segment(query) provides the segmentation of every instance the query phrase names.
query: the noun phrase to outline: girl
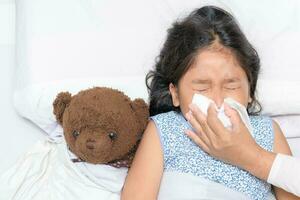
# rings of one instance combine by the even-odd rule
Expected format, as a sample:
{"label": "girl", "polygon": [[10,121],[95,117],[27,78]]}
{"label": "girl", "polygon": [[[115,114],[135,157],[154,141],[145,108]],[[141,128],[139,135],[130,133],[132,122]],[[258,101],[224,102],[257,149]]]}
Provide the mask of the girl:
{"label": "girl", "polygon": [[[222,106],[224,98],[230,97],[246,107],[249,114],[255,141],[263,148],[269,151],[291,154],[289,147],[278,125],[269,118],[257,115],[261,109],[260,105],[255,97],[256,86],[260,65],[259,57],[240,29],[237,23],[231,15],[222,9],[211,6],[207,6],[196,10],[184,19],[175,23],[168,31],[168,36],[159,56],[154,70],[147,75],[147,85],[150,91],[150,111],[151,119],[147,127],[125,182],[121,197],[122,200],[166,199],[272,199],[271,185],[262,180],[239,168],[215,159],[203,151],[192,139],[195,131],[214,131],[220,133],[228,130],[217,119],[216,112],[211,105],[209,110],[210,121],[203,115],[200,110],[191,105],[192,98],[195,93],[199,93],[208,97],[214,101],[218,107]],[[227,106],[226,113],[231,119],[233,125],[232,134],[247,130],[235,112]],[[277,199],[296,199],[296,197],[275,187],[274,191]],[[196,116],[201,118],[196,124]]]}

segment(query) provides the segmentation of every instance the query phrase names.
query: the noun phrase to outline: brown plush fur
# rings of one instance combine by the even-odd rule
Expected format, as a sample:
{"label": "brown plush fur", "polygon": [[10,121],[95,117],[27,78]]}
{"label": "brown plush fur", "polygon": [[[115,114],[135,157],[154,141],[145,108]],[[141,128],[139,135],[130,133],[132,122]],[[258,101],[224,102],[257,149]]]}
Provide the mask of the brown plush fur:
{"label": "brown plush fur", "polygon": [[138,142],[146,126],[149,115],[147,104],[141,99],[132,100],[122,92],[110,88],[100,87],[84,90],[73,96],[67,92],[59,93],[53,104],[54,109],[53,111],[57,120],[63,127],[65,139],[71,151],[81,159],[87,162],[98,164],[102,164],[111,162],[115,160],[122,159],[129,153]]}

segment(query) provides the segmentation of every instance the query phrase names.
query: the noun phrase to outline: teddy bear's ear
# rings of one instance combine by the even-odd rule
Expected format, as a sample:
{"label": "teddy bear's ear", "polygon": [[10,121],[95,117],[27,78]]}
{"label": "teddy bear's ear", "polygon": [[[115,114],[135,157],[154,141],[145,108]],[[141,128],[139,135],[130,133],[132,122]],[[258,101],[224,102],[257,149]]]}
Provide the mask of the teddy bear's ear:
{"label": "teddy bear's ear", "polygon": [[137,98],[139,99],[135,99],[132,103],[131,101],[131,106],[135,113],[137,119],[140,125],[140,133],[142,133],[146,127],[148,121],[149,115],[149,110],[148,106],[143,99]]}
{"label": "teddy bear's ear", "polygon": [[69,104],[71,102],[72,96],[69,92],[62,92],[58,94],[54,102],[53,103],[53,112],[56,117],[56,119],[62,126],[63,118],[63,114],[66,108]]}

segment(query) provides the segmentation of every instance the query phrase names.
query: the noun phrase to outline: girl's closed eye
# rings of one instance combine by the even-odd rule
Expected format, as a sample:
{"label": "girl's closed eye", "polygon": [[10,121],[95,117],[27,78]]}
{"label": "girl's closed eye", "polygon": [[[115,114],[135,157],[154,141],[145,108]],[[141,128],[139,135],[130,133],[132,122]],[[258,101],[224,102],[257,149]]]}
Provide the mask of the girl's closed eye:
{"label": "girl's closed eye", "polygon": [[204,92],[208,91],[211,87],[211,81],[209,80],[203,80],[197,79],[192,81],[193,86],[193,90],[196,92]]}
{"label": "girl's closed eye", "polygon": [[241,88],[241,80],[238,78],[228,78],[230,79],[226,79],[224,83],[224,88],[228,90],[235,90]]}
{"label": "girl's closed eye", "polygon": [[204,85],[198,85],[193,87],[194,92],[199,93],[201,93],[209,91],[211,89],[210,85],[206,84]]}
{"label": "girl's closed eye", "polygon": [[197,92],[204,92],[209,90],[211,88],[207,87],[201,87],[203,88],[198,88],[194,90]]}
{"label": "girl's closed eye", "polygon": [[235,90],[241,88],[241,85],[238,83],[229,83],[225,85],[224,88],[230,90]]}

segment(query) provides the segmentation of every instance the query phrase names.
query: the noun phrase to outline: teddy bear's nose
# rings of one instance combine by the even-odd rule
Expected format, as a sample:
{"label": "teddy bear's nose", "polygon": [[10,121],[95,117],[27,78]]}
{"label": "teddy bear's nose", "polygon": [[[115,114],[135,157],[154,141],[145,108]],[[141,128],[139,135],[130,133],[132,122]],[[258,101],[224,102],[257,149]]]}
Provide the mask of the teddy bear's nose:
{"label": "teddy bear's nose", "polygon": [[95,147],[95,140],[91,139],[88,139],[86,142],[86,147],[89,149],[94,149]]}

